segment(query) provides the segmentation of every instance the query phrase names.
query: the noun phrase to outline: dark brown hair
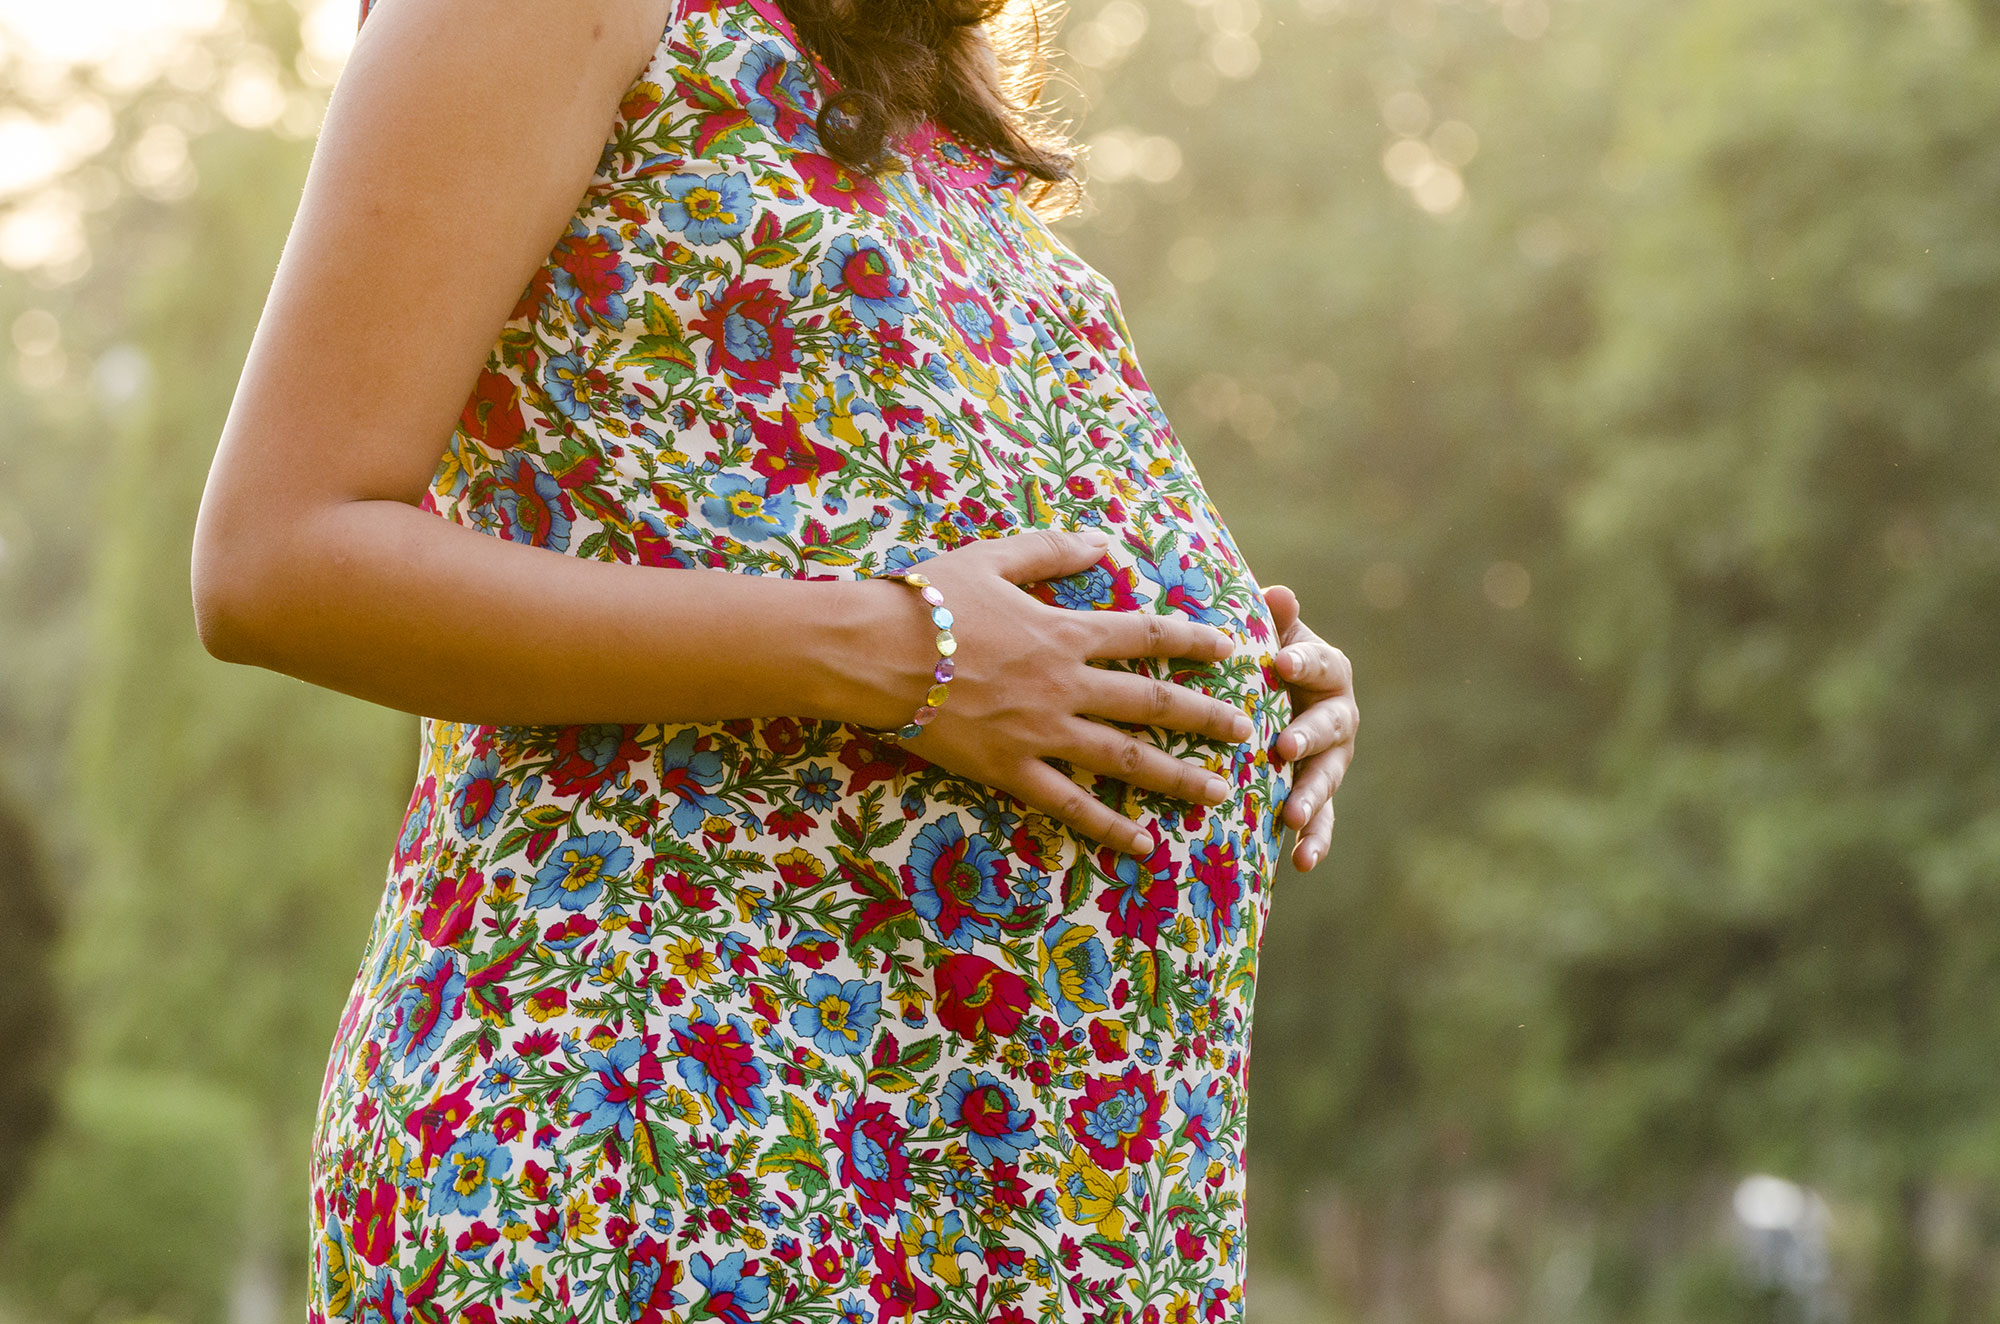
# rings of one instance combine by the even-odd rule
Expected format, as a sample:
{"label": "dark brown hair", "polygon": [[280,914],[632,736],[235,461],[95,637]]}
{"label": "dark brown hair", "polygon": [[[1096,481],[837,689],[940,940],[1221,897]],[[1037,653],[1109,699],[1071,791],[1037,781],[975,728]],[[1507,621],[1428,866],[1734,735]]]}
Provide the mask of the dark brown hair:
{"label": "dark brown hair", "polygon": [[929,118],[968,144],[1022,169],[1042,183],[1031,199],[1038,209],[1059,214],[1077,203],[1074,153],[1065,133],[1035,111],[1048,71],[1050,44],[1057,0],[779,0],[802,43],[819,58],[840,89],[823,102],[817,126],[822,145],[845,165],[871,173],[887,163],[887,142]]}

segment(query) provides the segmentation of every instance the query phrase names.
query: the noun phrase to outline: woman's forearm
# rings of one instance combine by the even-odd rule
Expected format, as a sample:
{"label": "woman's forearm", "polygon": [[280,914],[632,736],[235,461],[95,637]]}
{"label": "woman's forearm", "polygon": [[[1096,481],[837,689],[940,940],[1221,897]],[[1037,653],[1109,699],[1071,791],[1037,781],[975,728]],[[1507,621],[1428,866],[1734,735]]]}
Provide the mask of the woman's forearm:
{"label": "woman's forearm", "polygon": [[414,714],[497,725],[598,722],[649,723],[789,715],[893,726],[922,691],[920,668],[930,632],[908,590],[881,581],[817,581],[598,562],[504,541],[392,499],[327,504],[272,546],[198,532],[194,568],[196,608],[204,644],[219,658],[261,666]]}

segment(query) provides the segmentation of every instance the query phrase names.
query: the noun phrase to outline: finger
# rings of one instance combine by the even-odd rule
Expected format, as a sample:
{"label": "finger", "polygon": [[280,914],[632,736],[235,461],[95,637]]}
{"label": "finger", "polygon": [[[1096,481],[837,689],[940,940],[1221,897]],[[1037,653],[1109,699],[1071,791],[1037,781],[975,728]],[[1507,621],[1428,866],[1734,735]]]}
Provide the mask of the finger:
{"label": "finger", "polygon": [[1078,720],[1066,733],[1066,743],[1050,752],[1075,766],[1116,778],[1138,788],[1157,791],[1187,802],[1215,805],[1228,798],[1230,783],[1198,762],[1176,758],[1157,747],[1100,723]]}
{"label": "finger", "polygon": [[1078,711],[1117,721],[1205,735],[1215,739],[1237,743],[1248,739],[1254,728],[1248,716],[1230,704],[1209,697],[1189,687],[1146,676],[1092,668]]}
{"label": "finger", "polygon": [[1329,801],[1323,805],[1306,830],[1301,832],[1292,852],[1293,866],[1301,871],[1309,871],[1323,859],[1328,849],[1335,822],[1333,802]]}
{"label": "finger", "polygon": [[1095,636],[1085,655],[1092,661],[1143,657],[1160,658],[1183,658],[1207,661],[1223,660],[1234,654],[1235,641],[1222,631],[1179,616],[1145,612],[1104,611],[1079,614],[1086,617]]}
{"label": "finger", "polygon": [[983,540],[968,545],[951,554],[962,554],[971,551],[988,559],[993,571],[1016,585],[1032,583],[1078,573],[1102,561],[1112,541],[1111,535],[1100,530],[1080,532],[1040,529]]}
{"label": "finger", "polygon": [[1293,631],[1298,625],[1300,608],[1298,598],[1286,585],[1272,585],[1265,590],[1266,604],[1272,614],[1280,643],[1289,642]]}
{"label": "finger", "polygon": [[1053,817],[1079,835],[1124,852],[1143,855],[1152,852],[1152,836],[1132,820],[1117,813],[1047,763],[1038,759],[1029,761],[1014,787],[1005,788],[1026,806]]}
{"label": "finger", "polygon": [[1352,745],[1343,745],[1316,756],[1298,769],[1284,806],[1283,819],[1286,824],[1302,832],[1316,813],[1326,805],[1338,791],[1352,756]]}
{"label": "finger", "polygon": [[1301,627],[1303,638],[1286,644],[1276,656],[1276,665],[1280,675],[1287,683],[1303,689],[1330,694],[1345,693],[1352,688],[1353,676],[1351,662],[1344,653]]}
{"label": "finger", "polygon": [[1311,703],[1279,734],[1272,749],[1281,759],[1294,760],[1308,757],[1352,740],[1358,729],[1358,708],[1350,695],[1341,694]]}

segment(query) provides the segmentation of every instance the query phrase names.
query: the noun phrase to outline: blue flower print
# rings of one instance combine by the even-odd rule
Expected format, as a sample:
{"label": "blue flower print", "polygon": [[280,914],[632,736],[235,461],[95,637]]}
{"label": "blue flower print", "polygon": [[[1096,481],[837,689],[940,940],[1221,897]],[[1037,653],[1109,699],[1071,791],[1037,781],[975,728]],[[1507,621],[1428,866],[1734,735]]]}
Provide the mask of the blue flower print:
{"label": "blue flower print", "polygon": [[805,986],[806,1005],[793,1010],[789,1021],[795,1033],[811,1038],[818,1050],[829,1055],[860,1056],[870,1044],[879,1015],[882,994],[879,984],[864,980],[842,981],[829,974],[814,974]]}
{"label": "blue flower print", "polygon": [[707,997],[695,997],[696,1016],[672,1015],[669,1020],[676,1066],[686,1085],[704,1095],[715,1117],[729,1125],[741,1118],[761,1127],[769,1115],[769,1100],[763,1087],[771,1080],[767,1060],[755,1052],[753,1035],[742,1016],[719,1013]]}
{"label": "blue flower print", "polygon": [[1105,1010],[1111,979],[1111,966],[1095,929],[1063,920],[1048,927],[1040,941],[1040,984],[1053,1005],[1058,1017],[1065,1025],[1074,1025],[1086,1012]]}
{"label": "blue flower print", "polygon": [[1203,1159],[1211,1161],[1224,1156],[1226,1149],[1221,1140],[1226,1112],[1220,1079],[1210,1076],[1199,1089],[1191,1088],[1186,1081],[1176,1082],[1173,1097],[1176,1108],[1183,1114],[1185,1132]]}
{"label": "blue flower print", "polygon": [[771,42],[761,42],[747,52],[737,72],[736,82],[744,94],[744,108],[758,125],[771,130],[791,147],[818,152],[821,146],[814,125],[815,115],[806,108],[814,95],[801,64],[789,58],[783,48]]}
{"label": "blue flower print", "polygon": [[527,898],[528,905],[539,907],[553,904],[570,911],[580,911],[597,898],[607,882],[618,878],[633,864],[633,854],[618,833],[604,831],[569,838],[553,850],[537,873]]}
{"label": "blue flower print", "polygon": [[399,994],[393,1008],[395,1027],[389,1049],[406,1067],[422,1062],[442,1048],[463,997],[466,978],[449,951],[439,950],[413,975]]}
{"label": "blue flower print", "polygon": [[1159,603],[1205,624],[1220,626],[1229,622],[1229,616],[1214,605],[1214,586],[1207,568],[1188,554],[1169,552],[1158,561],[1140,560],[1137,565],[1142,573],[1160,587]]}
{"label": "blue flower print", "polygon": [[947,1125],[966,1128],[966,1148],[983,1164],[1016,1161],[1023,1151],[1036,1145],[1033,1111],[1020,1107],[1014,1091],[991,1073],[958,1068],[951,1073],[940,1096],[939,1117]]}
{"label": "blue flower print", "polygon": [[680,797],[671,814],[672,830],[683,836],[692,834],[708,815],[726,812],[729,806],[723,799],[707,792],[722,781],[724,766],[721,754],[713,750],[695,751],[699,733],[688,726],[658,752],[657,767],[661,791]]}
{"label": "blue flower print", "polygon": [[512,789],[500,776],[501,761],[497,752],[489,751],[471,762],[453,787],[451,805],[453,821],[468,839],[483,839],[490,835],[505,818],[511,802]]}
{"label": "blue flower print", "polygon": [[499,532],[513,542],[559,550],[567,548],[573,527],[571,506],[556,479],[517,450],[508,454],[499,472],[493,499],[501,515]]}
{"label": "blue flower print", "polygon": [[901,866],[913,910],[936,930],[941,943],[965,951],[979,939],[992,939],[1000,933],[999,921],[1012,912],[1007,855],[983,836],[968,836],[958,815],[953,812],[920,829],[911,847],[908,864]]}
{"label": "blue flower print", "polygon": [[473,1131],[462,1135],[440,1159],[432,1179],[428,1208],[429,1213],[479,1215],[492,1199],[494,1183],[508,1176],[513,1164],[513,1154],[489,1132]]}
{"label": "blue flower print", "polygon": [[492,1100],[507,1097],[513,1093],[524,1070],[524,1063],[518,1058],[510,1055],[502,1057],[490,1064],[480,1079],[479,1092],[481,1099]]}
{"label": "blue flower print", "polygon": [[581,421],[588,419],[591,413],[588,403],[583,400],[581,388],[585,383],[588,369],[583,360],[574,354],[553,355],[544,367],[543,384],[551,403],[559,413],[572,420]]}
{"label": "blue flower print", "polygon": [[764,1313],[769,1303],[769,1279],[767,1275],[754,1275],[744,1273],[746,1254],[735,1250],[716,1262],[706,1251],[697,1252],[690,1266],[692,1276],[708,1291],[708,1298],[701,1305],[701,1312],[731,1324],[745,1324]]}
{"label": "blue flower print", "polygon": [[659,215],[662,225],[675,233],[684,233],[691,245],[712,245],[740,235],[750,225],[754,213],[751,186],[744,173],[681,175],[666,179]]}
{"label": "blue flower print", "polygon": [[583,1051],[579,1058],[585,1070],[596,1074],[585,1076],[576,1089],[570,1105],[572,1112],[586,1114],[579,1128],[583,1134],[598,1134],[615,1129],[622,1139],[629,1141],[633,1135],[639,1106],[665,1095],[659,1059],[647,1057],[644,1042],[637,1038],[620,1039],[604,1051]]}
{"label": "blue flower print", "polygon": [[793,797],[801,807],[822,813],[838,802],[839,794],[838,781],[831,769],[815,762],[806,766],[798,775],[798,785],[792,790]]}
{"label": "blue flower print", "polygon": [[857,320],[871,328],[900,324],[917,309],[909,294],[909,281],[897,272],[893,257],[879,242],[870,236],[845,234],[837,238],[820,264],[820,273],[830,293],[847,295]]}
{"label": "blue flower print", "polygon": [[737,473],[725,473],[716,479],[710,497],[704,500],[702,507],[704,516],[739,539],[749,542],[765,541],[790,532],[796,521],[796,501],[789,487],[775,494],[768,492],[766,479],[761,476],[753,480]]}

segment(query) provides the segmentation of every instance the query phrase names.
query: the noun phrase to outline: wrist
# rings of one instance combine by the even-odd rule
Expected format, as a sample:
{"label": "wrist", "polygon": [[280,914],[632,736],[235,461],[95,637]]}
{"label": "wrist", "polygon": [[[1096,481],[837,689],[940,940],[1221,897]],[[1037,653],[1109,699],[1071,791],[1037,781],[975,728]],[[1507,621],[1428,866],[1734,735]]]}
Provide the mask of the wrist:
{"label": "wrist", "polygon": [[868,728],[894,730],[906,724],[932,684],[937,655],[928,608],[910,587],[894,580],[869,578],[830,585],[829,608],[820,648],[814,651],[814,716]]}

